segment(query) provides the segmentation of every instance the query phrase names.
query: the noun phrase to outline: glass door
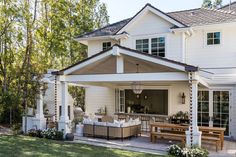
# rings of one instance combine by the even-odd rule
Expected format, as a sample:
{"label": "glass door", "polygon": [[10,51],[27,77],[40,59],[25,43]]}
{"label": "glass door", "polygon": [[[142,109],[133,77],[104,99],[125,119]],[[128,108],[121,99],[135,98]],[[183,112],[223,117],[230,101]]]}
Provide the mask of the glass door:
{"label": "glass door", "polygon": [[226,128],[225,135],[229,135],[229,105],[230,107],[229,100],[229,91],[213,91],[213,126],[216,127],[222,127]]}
{"label": "glass door", "polygon": [[209,91],[198,91],[198,125],[201,126],[209,126]]}

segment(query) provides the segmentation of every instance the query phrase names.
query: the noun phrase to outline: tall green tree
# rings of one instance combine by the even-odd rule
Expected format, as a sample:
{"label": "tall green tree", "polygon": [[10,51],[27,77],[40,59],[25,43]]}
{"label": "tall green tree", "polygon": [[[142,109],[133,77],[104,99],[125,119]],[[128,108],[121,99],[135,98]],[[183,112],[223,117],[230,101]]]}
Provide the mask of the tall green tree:
{"label": "tall green tree", "polygon": [[[40,85],[39,80],[46,71],[48,69],[55,68],[60,69],[85,58],[87,54],[85,46],[80,44],[73,39],[78,35],[101,27],[107,24],[109,18],[106,10],[106,6],[98,0],[14,0],[1,0],[0,4],[0,82],[1,86],[0,91],[0,122],[20,122],[22,113],[29,107],[34,107],[39,90],[38,91]],[[78,100],[78,95],[84,94],[83,90],[74,88],[71,91],[78,102],[84,102]]]}

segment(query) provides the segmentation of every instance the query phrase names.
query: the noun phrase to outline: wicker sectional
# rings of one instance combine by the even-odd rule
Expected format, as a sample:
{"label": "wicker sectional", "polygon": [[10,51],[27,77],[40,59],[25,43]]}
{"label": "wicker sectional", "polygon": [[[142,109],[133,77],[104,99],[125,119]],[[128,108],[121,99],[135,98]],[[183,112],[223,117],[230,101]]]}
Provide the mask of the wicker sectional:
{"label": "wicker sectional", "polygon": [[122,139],[129,138],[135,136],[137,137],[141,132],[141,124],[125,126],[126,127],[116,127],[107,125],[107,126],[98,125],[92,124],[84,124],[84,131],[83,129],[84,136],[100,137],[105,138],[109,140],[110,139]]}

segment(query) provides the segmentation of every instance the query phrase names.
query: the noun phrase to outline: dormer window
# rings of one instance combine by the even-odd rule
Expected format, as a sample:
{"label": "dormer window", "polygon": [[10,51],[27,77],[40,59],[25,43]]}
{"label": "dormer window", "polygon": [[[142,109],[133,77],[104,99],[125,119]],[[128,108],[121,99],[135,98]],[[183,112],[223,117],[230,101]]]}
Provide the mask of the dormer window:
{"label": "dormer window", "polygon": [[220,42],[221,36],[220,32],[209,32],[211,33],[207,33],[207,45],[216,45],[220,44],[221,40]]}
{"label": "dormer window", "polygon": [[152,38],[151,41],[151,54],[156,56],[165,57],[165,39],[164,37],[161,37],[157,38]]}
{"label": "dormer window", "polygon": [[136,40],[136,50],[146,53],[149,53],[149,39],[138,39],[140,40]]}
{"label": "dormer window", "polygon": [[104,42],[102,43],[103,49],[103,51],[109,49],[111,46],[111,42]]}

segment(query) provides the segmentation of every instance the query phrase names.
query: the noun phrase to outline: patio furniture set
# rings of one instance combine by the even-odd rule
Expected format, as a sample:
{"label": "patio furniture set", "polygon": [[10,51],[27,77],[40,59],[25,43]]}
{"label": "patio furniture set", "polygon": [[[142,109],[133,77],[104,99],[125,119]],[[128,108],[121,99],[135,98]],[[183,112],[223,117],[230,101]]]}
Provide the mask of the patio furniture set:
{"label": "patio furniture set", "polygon": [[[85,136],[106,138],[107,140],[112,139],[121,139],[122,141],[126,138],[136,137],[142,133],[140,132],[147,132],[147,130],[144,131],[143,128],[149,129],[150,135],[150,142],[156,143],[158,138],[180,141],[185,145],[186,139],[186,134],[185,132],[189,129],[189,125],[185,123],[179,124],[173,124],[166,122],[167,118],[165,117],[155,117],[153,118],[150,114],[149,116],[145,115],[142,116],[134,114],[130,115],[123,114],[119,114],[116,119],[110,116],[104,116],[101,118],[84,118],[83,122],[84,126],[83,131],[83,135]],[[219,148],[223,149],[224,143],[224,136],[225,128],[211,127],[206,127],[200,126],[199,129],[202,133],[201,140],[208,143],[215,144],[216,150],[217,152]]]}
{"label": "patio furniture set", "polygon": [[113,139],[120,139],[122,140],[126,138],[136,137],[139,135],[141,135],[141,121],[138,119],[129,119],[129,121],[121,120],[122,121],[115,120],[111,117],[107,116],[104,116],[100,121],[97,119],[85,118],[83,121],[84,126],[83,131],[83,135],[85,136],[100,137],[108,139],[106,140]]}

